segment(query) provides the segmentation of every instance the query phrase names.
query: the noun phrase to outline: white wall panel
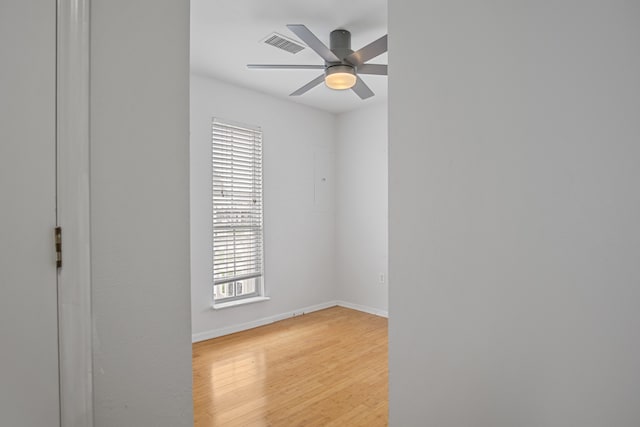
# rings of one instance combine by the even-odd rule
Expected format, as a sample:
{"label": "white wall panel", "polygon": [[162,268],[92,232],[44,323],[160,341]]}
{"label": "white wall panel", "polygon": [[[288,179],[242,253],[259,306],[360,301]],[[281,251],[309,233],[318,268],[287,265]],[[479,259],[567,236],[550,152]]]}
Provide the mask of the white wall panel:
{"label": "white wall panel", "polygon": [[640,419],[640,225],[640,168],[640,4],[632,1],[523,1],[430,1],[411,4],[394,0],[389,4],[390,116],[390,416],[391,426],[621,426],[637,426]]}

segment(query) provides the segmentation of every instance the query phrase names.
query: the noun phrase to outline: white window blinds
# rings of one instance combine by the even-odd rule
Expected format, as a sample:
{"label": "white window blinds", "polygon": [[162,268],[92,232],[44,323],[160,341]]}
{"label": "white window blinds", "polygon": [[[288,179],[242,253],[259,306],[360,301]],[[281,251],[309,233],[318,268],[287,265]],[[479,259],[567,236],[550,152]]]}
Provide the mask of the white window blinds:
{"label": "white window blinds", "polygon": [[263,273],[263,220],[262,187],[262,133],[260,129],[219,120],[214,117],[212,126],[213,196],[213,272],[214,286],[240,280],[261,277]]}

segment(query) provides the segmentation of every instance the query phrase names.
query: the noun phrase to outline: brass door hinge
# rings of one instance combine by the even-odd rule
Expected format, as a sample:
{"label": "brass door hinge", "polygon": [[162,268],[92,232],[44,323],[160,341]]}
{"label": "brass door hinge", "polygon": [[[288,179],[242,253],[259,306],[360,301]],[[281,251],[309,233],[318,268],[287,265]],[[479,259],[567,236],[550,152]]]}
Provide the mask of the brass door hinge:
{"label": "brass door hinge", "polygon": [[55,228],[55,238],[56,260],[56,267],[61,269],[62,265],[62,230],[59,226]]}

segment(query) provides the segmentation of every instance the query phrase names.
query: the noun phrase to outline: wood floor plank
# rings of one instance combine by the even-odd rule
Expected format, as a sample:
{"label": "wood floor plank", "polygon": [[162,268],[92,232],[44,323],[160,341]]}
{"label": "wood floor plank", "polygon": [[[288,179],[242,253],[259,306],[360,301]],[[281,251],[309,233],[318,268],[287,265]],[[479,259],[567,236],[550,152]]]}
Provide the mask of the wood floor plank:
{"label": "wood floor plank", "polygon": [[195,427],[225,426],[281,427],[307,426],[365,426],[369,427],[386,426],[388,422],[388,374],[387,319],[341,307],[333,307],[250,330],[193,344],[193,388]]}

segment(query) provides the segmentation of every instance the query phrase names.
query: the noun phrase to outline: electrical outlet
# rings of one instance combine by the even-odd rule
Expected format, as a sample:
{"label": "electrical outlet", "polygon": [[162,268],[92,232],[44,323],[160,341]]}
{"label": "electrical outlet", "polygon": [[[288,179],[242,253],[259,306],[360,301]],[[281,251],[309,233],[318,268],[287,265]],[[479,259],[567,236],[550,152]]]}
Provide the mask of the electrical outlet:
{"label": "electrical outlet", "polygon": [[380,284],[384,284],[385,282],[385,275],[384,273],[380,273],[379,278],[379,282]]}

